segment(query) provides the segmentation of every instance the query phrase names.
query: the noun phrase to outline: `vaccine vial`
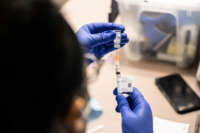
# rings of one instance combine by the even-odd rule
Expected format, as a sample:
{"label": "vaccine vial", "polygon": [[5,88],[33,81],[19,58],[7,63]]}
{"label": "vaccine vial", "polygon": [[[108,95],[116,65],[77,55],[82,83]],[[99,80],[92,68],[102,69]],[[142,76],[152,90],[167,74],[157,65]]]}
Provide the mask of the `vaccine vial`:
{"label": "vaccine vial", "polygon": [[114,41],[114,48],[119,49],[120,48],[121,36],[121,31],[119,30],[115,30],[116,34],[116,37]]}

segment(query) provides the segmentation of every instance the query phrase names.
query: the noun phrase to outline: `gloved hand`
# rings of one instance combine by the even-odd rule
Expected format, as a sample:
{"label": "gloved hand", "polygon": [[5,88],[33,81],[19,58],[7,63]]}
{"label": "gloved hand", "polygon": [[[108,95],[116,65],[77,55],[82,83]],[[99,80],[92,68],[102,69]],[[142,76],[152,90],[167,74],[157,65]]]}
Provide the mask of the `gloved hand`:
{"label": "gloved hand", "polygon": [[148,41],[148,48],[151,49],[164,39],[167,35],[167,34],[175,32],[176,27],[176,21],[174,17],[172,15],[168,14],[163,14],[165,15],[162,15],[155,17],[148,16],[142,15],[139,20],[142,24],[143,26],[143,30],[144,34],[146,37]]}
{"label": "gloved hand", "polygon": [[[120,94],[118,96],[117,91],[117,89],[114,90],[114,94],[116,95],[116,99],[118,104],[116,110],[117,112],[121,112],[122,120],[122,129],[123,133],[153,133],[153,124],[151,108],[150,107],[146,100],[145,100],[143,96],[138,90],[139,89],[134,88],[134,92],[129,95],[128,99],[132,100],[129,103],[126,97]],[[129,107],[132,106],[132,109]]]}
{"label": "gloved hand", "polygon": [[125,29],[123,25],[116,24],[112,23],[90,23],[92,24],[87,24],[81,27],[76,34],[78,39],[81,44],[83,49],[84,49],[85,53],[91,53],[97,57],[97,58],[101,58],[102,57],[106,54],[114,50],[114,42],[113,42],[116,36],[116,33],[113,31],[111,30],[121,30],[122,34],[121,35],[121,47],[125,45],[129,40],[126,33],[123,33]]}

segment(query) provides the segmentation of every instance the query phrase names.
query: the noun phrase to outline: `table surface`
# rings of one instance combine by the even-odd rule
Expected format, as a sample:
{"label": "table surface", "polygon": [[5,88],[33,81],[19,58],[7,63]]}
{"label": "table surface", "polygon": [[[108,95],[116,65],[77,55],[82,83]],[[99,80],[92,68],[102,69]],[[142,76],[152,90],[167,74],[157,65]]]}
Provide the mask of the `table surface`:
{"label": "table surface", "polygon": [[[167,75],[173,73],[180,73],[183,77],[198,95],[200,96],[200,90],[198,87],[195,77],[195,69],[185,70],[177,68],[174,64],[163,63],[159,62],[154,62],[145,60],[137,62],[132,62],[127,59],[124,53],[124,49],[121,49],[120,54],[121,71],[123,75],[129,75],[133,80],[133,84],[139,89],[150,104],[153,112],[153,115],[162,118],[179,122],[189,123],[190,125],[189,133],[194,133],[194,126],[197,114],[200,114],[200,111],[191,112],[183,115],[177,114],[165,98],[160,92],[155,84],[155,78]],[[114,65],[110,63],[105,63],[102,68],[98,78],[95,82],[89,85],[90,94],[98,100],[103,109],[103,115],[97,120],[89,124],[89,128],[95,127],[99,125],[105,125],[101,133],[108,133],[112,132],[117,133],[121,133],[121,119],[120,114],[116,113],[115,110],[116,102],[112,92],[115,87],[115,80]],[[65,4],[61,10],[64,16],[70,23],[74,30],[75,31],[80,28],[81,25],[93,22],[107,22],[107,13],[111,10],[109,9],[111,1],[109,0],[71,0]],[[120,19],[116,21],[120,23]]]}

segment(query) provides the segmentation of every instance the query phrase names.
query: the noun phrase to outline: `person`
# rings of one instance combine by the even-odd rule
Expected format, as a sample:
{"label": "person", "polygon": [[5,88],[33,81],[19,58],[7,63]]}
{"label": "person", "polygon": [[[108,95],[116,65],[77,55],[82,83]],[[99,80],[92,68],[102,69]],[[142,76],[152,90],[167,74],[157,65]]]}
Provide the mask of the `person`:
{"label": "person", "polygon": [[[122,41],[121,46],[128,42],[128,37],[124,32],[125,28],[121,25],[109,23],[94,23],[85,25],[75,34],[54,5],[48,0],[0,0],[0,40],[1,44],[0,53],[0,80],[1,86],[0,115],[2,123],[1,130],[8,133],[84,133],[86,129],[87,119],[88,115],[85,111],[87,107],[89,96],[87,89],[84,54],[88,52],[93,54],[98,58],[102,58],[105,54],[114,50],[113,45],[113,40],[116,34],[111,30],[120,29],[122,32]],[[129,105],[128,100],[122,95],[116,94],[116,88],[114,92],[118,104],[116,111],[121,113],[122,117],[122,129],[123,133],[153,133],[152,114],[150,106],[140,92],[135,87],[134,92],[128,95],[133,104]]]}

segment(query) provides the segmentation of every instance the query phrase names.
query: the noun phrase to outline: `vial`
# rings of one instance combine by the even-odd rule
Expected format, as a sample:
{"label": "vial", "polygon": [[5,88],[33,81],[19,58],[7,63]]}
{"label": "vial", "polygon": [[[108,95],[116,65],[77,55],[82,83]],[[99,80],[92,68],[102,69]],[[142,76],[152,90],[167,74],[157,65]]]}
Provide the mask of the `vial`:
{"label": "vial", "polygon": [[121,36],[121,31],[119,30],[115,30],[116,34],[116,37],[114,41],[114,48],[120,49],[118,48],[120,48]]}

